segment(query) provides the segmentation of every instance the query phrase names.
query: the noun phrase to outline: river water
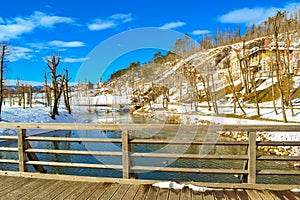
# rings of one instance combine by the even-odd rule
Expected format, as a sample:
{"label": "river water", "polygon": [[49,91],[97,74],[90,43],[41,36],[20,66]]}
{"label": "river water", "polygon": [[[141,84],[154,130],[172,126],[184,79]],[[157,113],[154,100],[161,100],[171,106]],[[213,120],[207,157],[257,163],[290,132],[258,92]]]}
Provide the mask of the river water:
{"label": "river water", "polygon": [[[158,153],[174,153],[179,155],[183,153],[196,154],[228,155],[245,154],[246,150],[246,146],[213,146],[210,148],[204,148],[204,146],[194,145],[163,145],[135,144],[131,146],[131,152]],[[171,167],[197,168],[226,169],[242,169],[244,161],[224,160],[186,159],[147,158],[134,158],[135,165],[142,166]],[[142,179],[184,181],[218,182],[239,183],[239,178],[235,175],[219,175],[195,173],[174,173],[154,172],[138,172],[138,178]],[[120,152],[122,147],[118,144],[104,143],[86,143],[64,142],[29,142],[33,148],[46,149],[74,150],[107,151],[115,151]],[[222,137],[215,133],[209,133],[199,131],[188,138],[184,132],[151,132],[144,129],[142,133],[136,133],[130,137],[143,138],[162,139],[169,140],[192,139],[196,141],[225,141],[230,139]],[[66,162],[70,162],[115,165],[122,165],[122,157],[66,155],[46,154],[37,154],[41,161]],[[119,124],[126,123],[161,123],[161,122],[141,117],[132,117],[128,114],[112,113],[90,113],[82,112],[79,117],[86,122],[110,123],[114,122]],[[118,170],[87,169],[77,168],[46,167],[47,173],[56,174],[67,174],[83,176],[111,177],[122,178],[122,172]],[[96,138],[121,138],[121,131],[77,131],[58,131],[42,134],[46,136],[67,137],[77,138],[79,137]],[[260,183],[300,184],[300,176],[276,176],[257,176],[257,182]],[[258,161],[257,166],[258,169],[294,169],[294,167],[289,165],[285,162],[278,162]],[[18,165],[0,163],[0,170],[11,170],[18,171]],[[17,159],[17,154],[12,152],[0,152],[0,158]],[[8,143],[7,146],[13,147],[17,147],[17,143]],[[32,166],[29,166],[29,171],[35,171]]]}

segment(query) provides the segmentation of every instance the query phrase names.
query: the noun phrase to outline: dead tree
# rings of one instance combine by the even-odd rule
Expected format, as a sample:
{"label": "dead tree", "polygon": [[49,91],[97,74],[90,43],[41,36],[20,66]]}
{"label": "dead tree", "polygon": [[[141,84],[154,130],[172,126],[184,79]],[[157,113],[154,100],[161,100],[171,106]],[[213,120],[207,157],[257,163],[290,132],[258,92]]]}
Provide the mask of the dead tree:
{"label": "dead tree", "polygon": [[282,20],[283,14],[281,11],[278,11],[273,21],[273,29],[275,41],[275,57],[276,61],[275,66],[276,76],[278,83],[280,96],[282,113],[283,121],[285,123],[287,123],[287,119],[285,109],[285,99],[283,89],[283,83],[281,79],[280,70],[282,69],[281,64],[280,54],[279,49],[278,41],[278,37],[280,29],[280,24]]}
{"label": "dead tree", "polygon": [[70,98],[69,93],[69,86],[68,84],[71,79],[70,77],[69,79],[68,70],[69,69],[65,69],[65,74],[64,89],[63,93],[64,97],[65,106],[68,111],[69,114],[71,114]]}
{"label": "dead tree", "polygon": [[226,76],[227,80],[229,83],[234,99],[234,102],[238,104],[238,106],[243,113],[243,115],[246,115],[246,113],[242,107],[239,101],[239,99],[236,93],[235,87],[234,85],[234,81],[232,76],[232,72],[230,70],[231,66],[230,61],[227,57],[227,61],[226,59],[224,63],[226,65],[228,72],[228,76]]}
{"label": "dead tree", "polygon": [[0,71],[0,121],[1,119],[2,106],[3,98],[4,88],[3,75],[4,69],[3,71],[4,67],[4,61],[5,57],[6,45],[2,44],[1,51],[1,56]]}
{"label": "dead tree", "polygon": [[44,80],[45,96],[46,101],[45,103],[45,107],[49,106],[51,111],[52,102],[51,101],[51,94],[50,87],[48,85],[47,73],[45,70],[44,75]]}
{"label": "dead tree", "polygon": [[256,70],[255,68],[252,74],[252,86],[254,90],[255,100],[257,112],[257,115],[260,116],[260,110],[258,97],[257,88],[255,77],[255,70]]}
{"label": "dead tree", "polygon": [[26,105],[25,92],[25,88],[24,84],[22,84],[21,89],[22,103],[23,109],[27,108],[26,107],[26,106],[25,103]]}
{"label": "dead tree", "polygon": [[[208,110],[211,111],[211,107],[210,103],[211,97],[208,87],[206,86],[209,85],[209,80],[207,76],[204,77],[206,77],[206,81],[202,75],[200,75],[199,78],[200,81],[202,82],[205,93],[208,106]],[[207,80],[207,85],[206,83]]]}
{"label": "dead tree", "polygon": [[272,87],[271,86],[272,98],[272,102],[275,114],[278,115],[277,106],[276,108],[275,93],[274,76],[274,72],[275,71],[274,69],[273,62],[272,60],[271,69],[271,79],[272,83],[271,81]]}
{"label": "dead tree", "polygon": [[50,113],[51,118],[54,119],[56,115],[59,115],[58,108],[58,106],[59,100],[63,91],[64,79],[64,75],[57,75],[57,68],[60,62],[60,57],[56,56],[52,56],[52,58],[47,58],[47,65],[50,70],[51,70],[52,84],[51,91],[52,89],[53,96],[53,100],[54,100],[53,104],[53,108],[51,112]]}

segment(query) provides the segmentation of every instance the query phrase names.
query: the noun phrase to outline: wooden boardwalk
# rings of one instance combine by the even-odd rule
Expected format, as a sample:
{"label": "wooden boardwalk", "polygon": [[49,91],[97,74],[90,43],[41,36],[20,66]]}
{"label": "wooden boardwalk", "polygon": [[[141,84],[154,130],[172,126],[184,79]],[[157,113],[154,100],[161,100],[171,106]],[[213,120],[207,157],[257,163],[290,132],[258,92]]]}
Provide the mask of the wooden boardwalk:
{"label": "wooden boardwalk", "polygon": [[133,199],[140,200],[145,199],[154,200],[156,199],[161,200],[208,199],[238,199],[242,200],[246,199],[253,200],[275,200],[288,199],[286,200],[300,199],[300,193],[295,193],[288,190],[262,190],[240,189],[227,189],[202,192],[195,192],[187,188],[182,190],[164,189],[160,189],[147,184],[123,184],[115,183],[93,182],[86,182],[57,180],[4,176],[0,176],[0,199],[31,199],[80,199],[78,200],[90,199],[117,200],[121,199],[128,200]]}

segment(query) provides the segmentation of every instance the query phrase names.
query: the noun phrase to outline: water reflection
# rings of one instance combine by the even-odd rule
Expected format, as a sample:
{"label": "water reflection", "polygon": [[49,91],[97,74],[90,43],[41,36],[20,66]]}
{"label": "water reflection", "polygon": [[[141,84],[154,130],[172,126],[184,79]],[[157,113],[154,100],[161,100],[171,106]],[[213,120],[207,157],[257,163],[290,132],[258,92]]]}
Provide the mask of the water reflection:
{"label": "water reflection", "polygon": [[[245,155],[246,151],[246,146],[227,146],[223,145],[215,146],[192,145],[164,144],[135,144],[131,145],[131,152],[152,153],[170,153],[180,155],[184,153],[190,154],[207,155]],[[242,169],[244,161],[230,160],[213,160],[203,159],[145,158],[137,157],[133,159],[135,165],[142,166],[169,167],[196,168],[231,169]],[[179,181],[227,182],[234,183],[238,183],[239,179],[233,175],[190,173],[176,173],[154,172],[138,172],[138,178],[143,179],[168,180]],[[139,132],[132,132],[130,138],[143,138],[164,140],[185,141],[213,141],[217,139],[220,141],[229,140],[228,138],[220,137],[217,133],[209,134],[197,130],[197,133],[189,135],[183,132],[179,134],[176,132],[156,132],[144,130]],[[40,149],[70,150],[107,151],[121,152],[122,146],[114,143],[60,142],[52,141],[54,142],[30,142],[32,147]],[[117,156],[90,156],[59,154],[36,154],[41,161],[85,163],[97,164],[118,165],[122,165],[122,158]],[[122,178],[122,172],[118,170],[87,169],[75,168],[46,167],[47,173],[56,174],[67,174],[104,177],[113,177]],[[49,133],[43,134],[43,136],[76,138],[80,137],[89,138],[121,138],[121,131],[54,131]],[[258,176],[257,183],[275,183],[300,184],[300,178],[296,176]],[[293,169],[284,162],[283,162],[257,161],[258,169]],[[142,118],[133,118],[128,115],[120,115],[117,122],[134,123],[146,123],[150,119]],[[5,159],[18,159],[17,153],[13,152],[0,152],[0,158]],[[4,164],[0,163],[0,170],[18,170],[18,165]],[[85,114],[87,119],[93,121],[93,115]],[[16,142],[6,145],[10,147],[17,147]],[[29,171],[34,171],[33,167],[29,167]]]}

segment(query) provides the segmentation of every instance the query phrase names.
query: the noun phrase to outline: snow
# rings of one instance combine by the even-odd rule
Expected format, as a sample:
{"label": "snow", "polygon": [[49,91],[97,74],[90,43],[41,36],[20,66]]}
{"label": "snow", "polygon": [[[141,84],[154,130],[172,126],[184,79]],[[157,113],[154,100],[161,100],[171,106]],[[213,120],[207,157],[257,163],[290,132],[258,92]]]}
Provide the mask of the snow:
{"label": "snow", "polygon": [[214,190],[223,190],[221,189],[215,189],[211,188],[203,187],[196,186],[192,184],[181,184],[171,181],[164,181],[166,182],[161,182],[155,183],[151,186],[158,187],[164,189],[175,189],[175,190],[179,189],[183,189],[184,187],[188,187],[190,189],[194,191],[201,192],[209,191]]}
{"label": "snow", "polygon": [[[49,114],[49,107],[45,108],[47,107],[40,105],[36,105],[32,108],[28,108],[24,109],[19,107],[12,107],[4,106],[1,117],[2,121],[0,123],[7,122],[17,122],[38,123],[74,123],[75,120],[73,116],[69,114],[66,110],[61,109],[59,110],[59,114],[54,121]],[[1,134],[4,135],[17,135],[17,130],[13,129],[0,129]],[[46,130],[28,130],[27,134],[30,135],[39,133],[48,131]]]}

